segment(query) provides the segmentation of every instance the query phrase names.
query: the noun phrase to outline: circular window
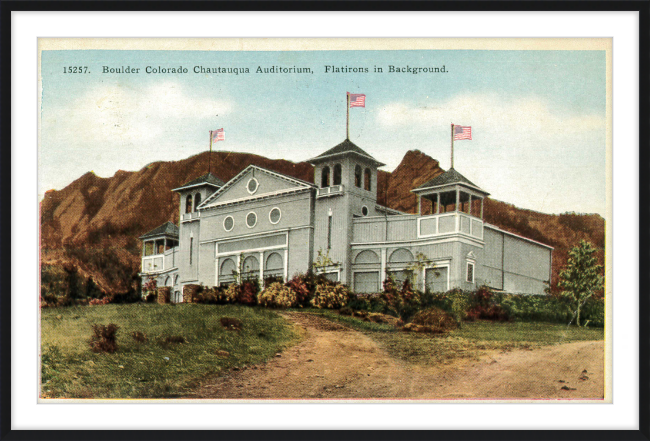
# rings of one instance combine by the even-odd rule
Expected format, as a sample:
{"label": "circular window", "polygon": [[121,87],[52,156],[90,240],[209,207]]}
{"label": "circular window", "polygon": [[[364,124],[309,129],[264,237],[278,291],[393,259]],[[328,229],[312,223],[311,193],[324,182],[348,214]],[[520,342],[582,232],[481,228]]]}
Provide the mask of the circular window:
{"label": "circular window", "polygon": [[252,178],[248,181],[247,185],[247,189],[250,194],[254,194],[257,190],[259,185],[258,181],[254,178]]}
{"label": "circular window", "polygon": [[223,226],[226,231],[230,231],[233,229],[234,225],[234,220],[232,216],[228,216],[224,219]]}
{"label": "circular window", "polygon": [[247,214],[246,219],[246,223],[249,228],[253,228],[256,225],[257,221],[257,217],[255,213],[253,212],[251,212]]}
{"label": "circular window", "polygon": [[281,212],[279,208],[275,207],[270,211],[269,215],[269,219],[272,224],[276,224],[280,221],[281,217]]}
{"label": "circular window", "polygon": [[368,208],[367,206],[363,206],[361,211],[363,216],[367,216],[369,212]]}

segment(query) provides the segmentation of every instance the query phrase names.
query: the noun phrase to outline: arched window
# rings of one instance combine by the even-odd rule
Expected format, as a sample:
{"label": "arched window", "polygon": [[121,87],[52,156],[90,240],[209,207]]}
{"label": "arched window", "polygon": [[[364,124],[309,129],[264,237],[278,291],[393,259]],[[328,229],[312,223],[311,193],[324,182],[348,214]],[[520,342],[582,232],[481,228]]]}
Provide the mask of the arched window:
{"label": "arched window", "polygon": [[330,177],[330,168],[327,166],[323,168],[321,178],[321,188],[329,187]]}
{"label": "arched window", "polygon": [[165,281],[164,286],[172,286],[171,283],[171,277],[168,276]]}
{"label": "arched window", "polygon": [[254,256],[248,256],[243,260],[242,270],[245,281],[246,280],[257,277],[260,268],[258,259]]}
{"label": "arched window", "polygon": [[194,203],[194,211],[196,211],[196,210],[199,205],[201,201],[201,195],[200,193],[196,193]]}
{"label": "arched window", "polygon": [[374,251],[368,250],[364,250],[356,256],[354,263],[357,264],[376,264],[380,263],[380,259],[378,255]]}
{"label": "arched window", "polygon": [[236,266],[233,260],[229,258],[227,258],[222,262],[220,270],[220,276],[232,276],[234,271],[236,271]]}
{"label": "arched window", "polygon": [[361,188],[362,178],[362,170],[360,166],[358,165],[356,165],[355,170],[355,186],[359,188]]}
{"label": "arched window", "polygon": [[389,263],[410,263],[414,260],[413,255],[410,251],[404,248],[401,248],[396,250],[390,255],[389,259]]}
{"label": "arched window", "polygon": [[368,191],[371,191],[371,174],[370,169],[366,168],[365,170],[364,177],[364,189]]}
{"label": "arched window", "polygon": [[186,202],[185,213],[191,213],[193,208],[192,199],[192,195],[188,195],[186,198]]}
{"label": "arched window", "polygon": [[337,163],[334,167],[333,174],[333,185],[340,185],[341,183],[341,165]]}

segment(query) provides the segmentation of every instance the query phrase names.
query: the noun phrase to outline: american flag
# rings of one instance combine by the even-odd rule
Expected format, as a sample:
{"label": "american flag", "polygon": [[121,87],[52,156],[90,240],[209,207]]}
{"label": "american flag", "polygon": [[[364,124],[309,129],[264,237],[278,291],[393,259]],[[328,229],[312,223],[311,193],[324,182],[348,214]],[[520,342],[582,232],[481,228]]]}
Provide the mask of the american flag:
{"label": "american flag", "polygon": [[454,140],[472,140],[472,137],[471,126],[466,126],[454,125]]}
{"label": "american flag", "polygon": [[211,131],[212,137],[212,142],[223,141],[225,141],[225,133],[223,128],[213,131]]}
{"label": "american flag", "polygon": [[366,95],[364,94],[354,94],[348,93],[348,94],[350,98],[350,107],[364,107],[365,109],[365,101]]}

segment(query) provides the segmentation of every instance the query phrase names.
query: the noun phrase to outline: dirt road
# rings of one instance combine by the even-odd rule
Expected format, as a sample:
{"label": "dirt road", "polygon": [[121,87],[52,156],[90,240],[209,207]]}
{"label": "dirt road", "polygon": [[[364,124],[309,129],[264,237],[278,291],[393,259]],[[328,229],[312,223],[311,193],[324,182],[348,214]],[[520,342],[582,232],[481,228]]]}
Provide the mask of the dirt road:
{"label": "dirt road", "polygon": [[603,342],[580,342],[505,353],[493,353],[479,361],[460,361],[454,365],[421,367],[393,358],[376,343],[362,333],[309,314],[285,313],[285,317],[300,327],[305,336],[303,341],[262,365],[248,367],[208,381],[186,398],[239,399],[349,399],[353,398],[388,399],[461,399],[465,398],[512,399],[536,399],[551,398],[568,399],[603,398]]}

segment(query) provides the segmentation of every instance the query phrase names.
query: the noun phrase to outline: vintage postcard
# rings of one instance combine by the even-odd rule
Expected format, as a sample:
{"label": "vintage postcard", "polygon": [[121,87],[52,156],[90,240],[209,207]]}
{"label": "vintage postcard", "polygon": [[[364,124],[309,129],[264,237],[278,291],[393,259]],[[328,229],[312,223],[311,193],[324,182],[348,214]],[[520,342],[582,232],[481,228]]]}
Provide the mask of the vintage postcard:
{"label": "vintage postcard", "polygon": [[222,400],[540,401],[611,402],[611,280],[606,276],[611,265],[611,39],[44,39],[39,39],[40,357],[40,401],[125,399]]}

